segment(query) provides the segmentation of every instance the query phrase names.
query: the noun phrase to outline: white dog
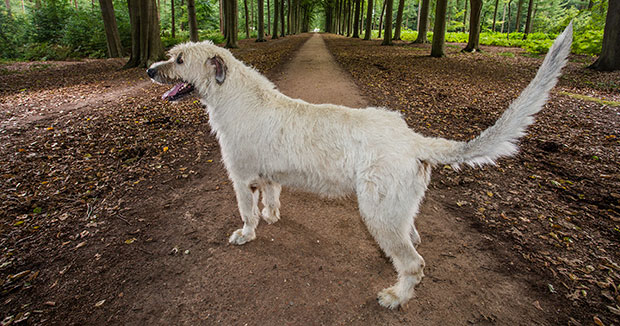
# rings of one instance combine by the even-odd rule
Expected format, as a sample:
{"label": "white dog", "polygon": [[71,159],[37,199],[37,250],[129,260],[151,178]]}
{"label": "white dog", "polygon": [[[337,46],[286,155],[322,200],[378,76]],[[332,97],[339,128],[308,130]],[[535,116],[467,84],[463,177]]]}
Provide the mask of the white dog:
{"label": "white dog", "polygon": [[[285,96],[268,80],[255,70],[236,60],[230,52],[209,42],[179,44],[171,50],[169,60],[153,64],[146,72],[155,82],[177,84],[163,96],[172,101],[195,90],[206,106],[210,124],[220,143],[223,160],[234,186],[243,227],[235,231],[229,239],[231,243],[241,245],[256,238],[255,230],[261,217],[270,224],[279,220],[279,194],[283,185],[332,197],[356,193],[362,219],[386,255],[391,258],[398,274],[398,283],[378,293],[379,304],[389,308],[396,308],[410,299],[423,276],[424,260],[414,248],[421,240],[414,226],[414,220],[430,179],[431,167],[438,164],[449,164],[456,167],[463,163],[475,166],[493,162],[499,157],[512,155],[517,152],[516,142],[534,120],[532,116],[541,109],[567,60],[572,40],[572,23],[556,40],[531,83],[494,124],[473,140],[465,142],[423,136],[412,131],[398,113],[379,108],[354,109],[330,104],[315,105]],[[263,211],[259,212],[259,193],[262,193]]]}

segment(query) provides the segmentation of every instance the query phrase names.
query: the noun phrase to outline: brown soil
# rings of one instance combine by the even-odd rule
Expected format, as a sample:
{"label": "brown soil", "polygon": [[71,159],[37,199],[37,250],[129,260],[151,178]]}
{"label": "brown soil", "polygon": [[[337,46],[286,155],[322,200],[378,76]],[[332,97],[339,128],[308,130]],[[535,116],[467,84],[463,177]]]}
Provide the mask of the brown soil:
{"label": "brown soil", "polygon": [[[374,301],[377,292],[395,281],[395,272],[362,225],[353,199],[329,200],[285,188],[282,195],[282,219],[275,225],[260,224],[256,240],[243,246],[228,245],[228,234],[241,225],[233,191],[222,165],[216,139],[210,132],[203,109],[193,100],[171,105],[158,100],[165,87],[147,84],[143,70],[118,71],[121,61],[92,61],[44,68],[7,69],[0,75],[2,115],[0,159],[1,189],[0,205],[2,258],[0,263],[2,318],[29,324],[142,325],[146,324],[301,325],[400,325],[404,324],[545,325],[565,324],[570,320],[591,323],[594,315],[609,325],[614,315],[599,308],[598,301],[572,300],[562,295],[568,292],[536,257],[556,247],[544,243],[540,250],[527,243],[527,233],[547,234],[546,227],[533,222],[518,236],[507,237],[499,216],[525,216],[536,220],[541,208],[523,204],[506,211],[506,200],[535,198],[563,206],[557,197],[545,198],[540,186],[517,179],[527,161],[538,167],[540,159],[520,156],[494,168],[456,172],[438,167],[417,222],[423,241],[419,249],[426,261],[425,277],[409,304],[396,312],[383,309]],[[235,55],[270,76],[284,93],[314,102],[330,102],[358,106],[380,104],[407,111],[393,101],[420,102],[419,111],[458,106],[455,100],[481,101],[495,110],[480,125],[491,123],[531,74],[515,80],[506,68],[496,76],[497,85],[488,80],[479,88],[501,89],[502,84],[512,85],[508,93],[492,101],[478,94],[478,87],[463,86],[464,81],[447,81],[442,89],[428,89],[434,74],[420,71],[429,81],[419,81],[419,96],[408,85],[410,70],[395,70],[380,58],[411,55],[406,62],[426,61],[419,52],[383,47],[370,43],[327,36],[329,48],[347,72],[342,72],[324,46],[321,36],[302,35],[261,43],[243,40]],[[467,136],[443,132],[448,128],[463,130],[463,116],[419,116],[413,111],[403,113],[416,128],[428,134],[463,138],[477,133],[478,120],[469,116],[472,128]],[[482,61],[459,55],[461,68],[477,63],[496,72],[506,61],[519,72],[534,72],[541,59],[490,55]],[[619,120],[579,100],[553,97],[551,107],[585,107],[590,115],[605,122],[596,133],[613,134]],[[599,227],[583,222],[578,225],[598,232],[592,241],[608,252],[606,257],[617,262],[617,235],[603,233],[611,222],[601,221]],[[428,61],[421,64],[442,77],[448,64]],[[618,181],[618,165],[612,165],[605,186],[613,190]],[[613,144],[610,153],[596,153],[603,162],[618,157],[618,144]],[[614,91],[588,88],[588,95],[614,97]],[[488,79],[482,66],[468,72]],[[533,140],[524,141],[524,153],[531,153]],[[617,285],[612,264],[607,275]],[[609,216],[616,215],[617,204],[611,203]],[[600,276],[599,264],[587,275]],[[558,293],[550,294],[548,284],[554,284]],[[82,93],[85,100],[67,100]],[[589,296],[606,294],[588,289]],[[485,220],[481,220],[479,208],[485,208]],[[31,111],[43,116],[32,121]],[[436,105],[423,105],[431,97]]]}

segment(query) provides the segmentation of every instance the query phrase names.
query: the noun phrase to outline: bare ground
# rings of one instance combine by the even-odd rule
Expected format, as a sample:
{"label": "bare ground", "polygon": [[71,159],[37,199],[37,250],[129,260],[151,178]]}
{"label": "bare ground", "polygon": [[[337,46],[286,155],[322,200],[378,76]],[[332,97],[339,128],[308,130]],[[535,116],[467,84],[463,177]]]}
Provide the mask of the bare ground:
{"label": "bare ground", "polygon": [[[562,200],[547,194],[549,190],[510,175],[528,163],[529,156],[513,159],[506,166],[461,174],[438,167],[417,223],[423,240],[420,251],[427,261],[426,277],[418,287],[416,298],[399,311],[386,311],[375,302],[375,293],[395,281],[395,272],[362,225],[353,199],[328,200],[286,189],[282,196],[282,220],[273,226],[259,225],[257,240],[241,247],[228,245],[227,238],[241,223],[214,136],[209,134],[207,119],[198,103],[189,101],[174,105],[158,100],[165,89],[148,84],[142,70],[117,71],[123,62],[113,60],[5,68],[0,75],[2,115],[0,172],[2,176],[1,243],[3,250],[0,270],[3,308],[0,317],[26,324],[181,324],[268,325],[407,324],[550,325],[592,321],[595,316],[608,325],[618,320],[605,307],[617,299],[617,241],[617,202],[608,202],[609,221],[577,224],[600,233],[589,236],[612,264],[594,264],[594,272],[583,266],[584,273],[569,272],[580,280],[586,275],[609,277],[612,284],[601,290],[586,288],[591,300],[567,298],[581,281],[569,282],[547,271],[567,267],[543,264],[541,251],[572,252],[580,250],[581,238],[575,236],[573,248],[528,242],[525,232],[551,237],[542,222],[512,224],[512,214],[536,220],[541,208],[524,204],[505,210],[506,200],[536,198],[542,205],[564,205]],[[532,73],[541,59],[492,55],[483,59],[460,56],[454,66],[473,67],[468,76],[487,79],[480,88],[498,89],[479,64],[495,72],[497,80],[513,85],[506,96],[475,96],[479,91],[463,82],[447,80],[442,88],[426,88],[419,85],[437,85],[434,76],[450,73],[450,65],[428,61],[416,50],[404,51],[342,38],[327,37],[329,46],[346,72],[341,72],[316,35],[292,61],[293,54],[310,35],[302,35],[264,43],[244,42],[234,54],[268,75],[285,93],[317,102],[345,103],[352,106],[385,105],[401,110],[404,101],[436,115],[403,112],[413,126],[429,135],[468,137],[446,133],[444,128],[464,130],[463,118],[452,111],[434,112],[438,107],[458,109],[453,98],[485,103],[494,110],[481,124],[489,124],[530,76],[522,76],[514,86],[513,74],[502,65]],[[580,100],[553,97],[551,107],[586,108],[603,129],[594,134],[617,135],[618,117]],[[418,93],[407,89],[409,70],[394,69],[381,58],[395,58],[411,63],[422,61],[429,71],[419,72]],[[617,191],[618,159],[608,167],[610,178],[601,178],[610,195]],[[617,88],[583,87],[583,93],[617,100]],[[618,142],[600,145],[611,153],[595,153],[606,162],[618,157]],[[581,75],[573,64],[573,76],[596,85],[607,81]],[[480,129],[476,117],[466,115],[468,125]],[[500,220],[507,220],[522,236],[514,235]],[[533,160],[540,176],[555,181]],[[525,141],[525,153],[532,151],[529,139]],[[354,81],[362,92],[355,94]],[[557,233],[569,232],[548,226]],[[434,105],[423,105],[431,97]]]}

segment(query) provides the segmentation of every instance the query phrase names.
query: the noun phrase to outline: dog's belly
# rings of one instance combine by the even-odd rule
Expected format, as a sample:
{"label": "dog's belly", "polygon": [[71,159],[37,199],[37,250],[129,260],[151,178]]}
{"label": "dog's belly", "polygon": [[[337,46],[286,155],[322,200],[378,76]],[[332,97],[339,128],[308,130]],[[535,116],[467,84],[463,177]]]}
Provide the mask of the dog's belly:
{"label": "dog's belly", "polygon": [[344,176],[329,177],[317,174],[310,173],[303,171],[291,171],[287,172],[278,172],[264,175],[264,178],[281,184],[281,185],[299,190],[310,192],[331,198],[347,196],[355,191],[355,184],[353,180]]}

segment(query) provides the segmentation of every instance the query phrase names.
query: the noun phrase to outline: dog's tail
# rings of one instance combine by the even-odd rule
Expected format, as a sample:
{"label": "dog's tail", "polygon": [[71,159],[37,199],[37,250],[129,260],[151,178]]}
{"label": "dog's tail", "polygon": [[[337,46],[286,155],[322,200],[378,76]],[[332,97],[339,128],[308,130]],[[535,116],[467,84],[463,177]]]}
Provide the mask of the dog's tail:
{"label": "dog's tail", "polygon": [[555,86],[562,69],[566,64],[572,41],[572,21],[561,35],[557,37],[545,58],[535,77],[516,100],[508,108],[496,122],[493,126],[489,127],[473,140],[466,142],[460,142],[437,138],[426,138],[433,144],[429,144],[432,150],[427,153],[428,157],[418,157],[433,164],[449,164],[457,168],[463,163],[472,166],[476,166],[489,163],[494,164],[495,160],[501,157],[514,155],[518,151],[517,140],[523,136],[527,127],[534,122],[533,115],[540,111],[547,100],[550,90]]}

